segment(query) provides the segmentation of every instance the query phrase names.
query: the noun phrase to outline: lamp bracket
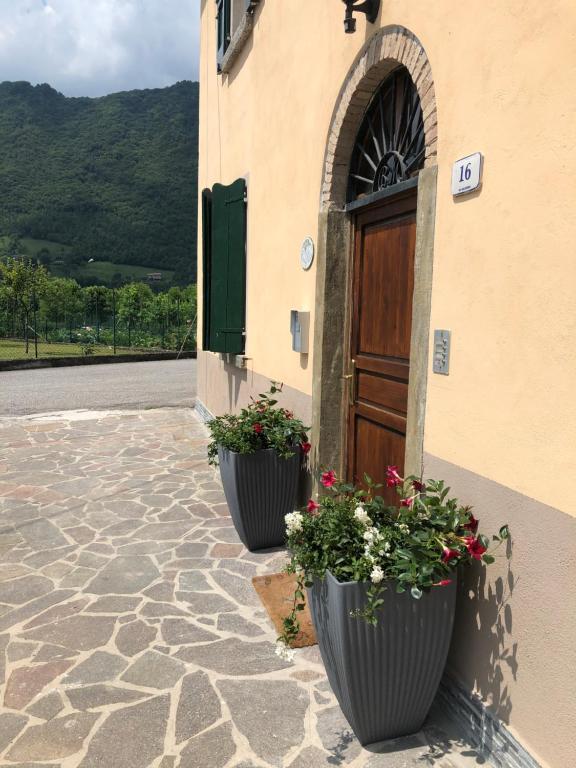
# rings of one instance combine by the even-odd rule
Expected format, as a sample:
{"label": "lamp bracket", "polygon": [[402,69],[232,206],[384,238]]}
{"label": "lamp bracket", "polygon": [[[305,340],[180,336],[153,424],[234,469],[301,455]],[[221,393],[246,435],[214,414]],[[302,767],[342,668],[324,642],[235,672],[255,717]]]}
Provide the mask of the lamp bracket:
{"label": "lamp bracket", "polygon": [[346,33],[353,33],[356,29],[356,20],[353,13],[365,13],[368,23],[373,23],[376,21],[380,7],[380,0],[343,0],[346,6],[346,11],[344,24]]}

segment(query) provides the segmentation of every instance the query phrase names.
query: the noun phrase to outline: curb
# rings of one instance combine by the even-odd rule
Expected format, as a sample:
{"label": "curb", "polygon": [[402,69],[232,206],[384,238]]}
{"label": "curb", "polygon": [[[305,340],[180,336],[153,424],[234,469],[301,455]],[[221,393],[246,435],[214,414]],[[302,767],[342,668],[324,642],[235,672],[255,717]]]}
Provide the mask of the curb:
{"label": "curb", "polygon": [[190,351],[179,354],[177,352],[143,353],[78,357],[65,357],[50,359],[14,360],[0,361],[0,372],[5,371],[63,367],[70,366],[105,364],[184,359],[194,359],[197,355],[196,351]]}

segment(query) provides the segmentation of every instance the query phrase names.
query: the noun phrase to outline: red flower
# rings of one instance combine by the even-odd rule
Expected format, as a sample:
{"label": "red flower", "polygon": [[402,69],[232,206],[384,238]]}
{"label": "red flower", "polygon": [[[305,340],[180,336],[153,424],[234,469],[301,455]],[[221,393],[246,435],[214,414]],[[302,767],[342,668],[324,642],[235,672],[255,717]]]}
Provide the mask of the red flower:
{"label": "red flower", "polygon": [[324,487],[329,488],[336,484],[336,476],[334,471],[330,470],[322,473],[321,478],[321,482]]}
{"label": "red flower", "polygon": [[470,556],[478,560],[481,560],[482,555],[486,552],[487,548],[481,543],[479,539],[473,536],[469,536],[464,538],[465,540],[467,549]]}
{"label": "red flower", "polygon": [[448,562],[452,559],[460,557],[460,552],[457,550],[451,549],[447,547],[443,547],[443,552],[442,559],[444,562]]}
{"label": "red flower", "polygon": [[433,586],[445,586],[451,583],[453,581],[450,579],[445,579],[433,584]]}
{"label": "red flower", "polygon": [[300,446],[303,454],[305,454],[305,455],[309,453],[311,449],[311,443],[307,442],[301,442]]}
{"label": "red flower", "polygon": [[416,480],[415,479],[412,483],[414,490],[418,492],[423,492],[425,489],[425,485],[422,483]]}
{"label": "red flower", "polygon": [[413,503],[413,498],[406,498],[401,500],[400,505],[400,506],[405,507],[411,507]]}
{"label": "red flower", "polygon": [[468,530],[475,534],[478,530],[479,522],[474,516],[471,512],[470,515],[469,522],[464,525],[463,527]]}
{"label": "red flower", "polygon": [[307,505],[307,512],[311,514],[313,514],[320,508],[319,504],[310,499]]}
{"label": "red flower", "polygon": [[394,465],[387,466],[386,473],[387,478],[386,481],[386,485],[389,487],[395,487],[401,485],[403,481],[402,480],[398,473],[398,467]]}
{"label": "red flower", "polygon": [[259,423],[255,423],[253,426],[253,430],[258,434],[262,433],[263,429],[262,425]]}

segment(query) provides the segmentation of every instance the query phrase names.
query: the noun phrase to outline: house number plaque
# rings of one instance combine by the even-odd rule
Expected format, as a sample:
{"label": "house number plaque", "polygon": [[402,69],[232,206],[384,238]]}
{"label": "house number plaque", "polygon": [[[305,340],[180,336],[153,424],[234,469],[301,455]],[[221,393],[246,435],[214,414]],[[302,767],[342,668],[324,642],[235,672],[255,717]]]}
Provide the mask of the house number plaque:
{"label": "house number plaque", "polygon": [[453,166],[452,175],[452,195],[457,196],[469,193],[474,191],[480,187],[482,175],[483,157],[481,153],[478,152],[456,161]]}

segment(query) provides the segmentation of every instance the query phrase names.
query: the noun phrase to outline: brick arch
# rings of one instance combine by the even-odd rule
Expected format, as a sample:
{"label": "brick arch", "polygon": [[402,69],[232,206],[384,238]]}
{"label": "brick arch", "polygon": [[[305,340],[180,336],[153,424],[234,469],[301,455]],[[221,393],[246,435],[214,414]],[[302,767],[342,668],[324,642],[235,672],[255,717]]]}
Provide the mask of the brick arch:
{"label": "brick arch", "polygon": [[332,115],[325,155],[321,194],[321,209],[326,210],[342,208],[346,200],[349,164],[355,139],[367,106],[378,88],[389,72],[400,64],[404,65],[410,74],[419,94],[423,114],[426,148],[425,167],[436,165],[437,143],[437,117],[435,91],[430,64],[420,41],[406,28],[399,26],[389,26],[381,29],[368,41],[359,53],[351,67],[341,89]]}

